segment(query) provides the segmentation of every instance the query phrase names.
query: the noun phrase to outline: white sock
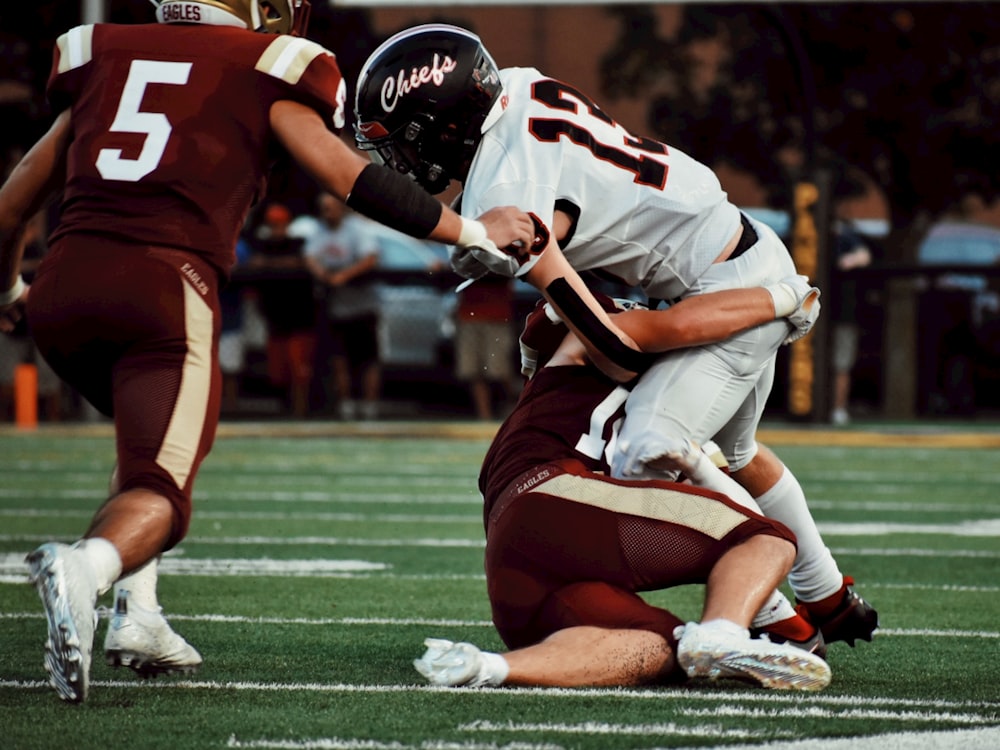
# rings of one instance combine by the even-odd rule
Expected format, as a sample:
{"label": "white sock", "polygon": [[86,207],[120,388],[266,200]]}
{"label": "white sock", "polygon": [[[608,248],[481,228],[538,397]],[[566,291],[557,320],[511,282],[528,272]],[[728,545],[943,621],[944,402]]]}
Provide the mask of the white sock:
{"label": "white sock", "polygon": [[797,556],[787,579],[796,597],[803,601],[816,601],[837,592],[843,586],[843,577],[831,553],[824,543],[809,509],[803,490],[793,474],[785,467],[782,476],[774,486],[756,499],[763,515],[782,522],[795,533],[798,544]]}
{"label": "white sock", "polygon": [[797,613],[791,603],[782,592],[775,590],[754,617],[751,623],[751,628],[763,628],[774,623],[794,617]]}
{"label": "white sock", "polygon": [[92,570],[97,587],[97,596],[101,595],[108,591],[121,574],[122,568],[121,558],[115,546],[109,540],[99,537],[78,540],[72,547],[84,555]]}
{"label": "white sock", "polygon": [[740,505],[757,513],[761,513],[760,507],[748,492],[727,473],[713,463],[709,456],[700,450],[695,470],[688,474],[694,484],[725,495]]}
{"label": "white sock", "polygon": [[712,620],[701,622],[700,627],[703,631],[716,632],[734,635],[741,635],[749,639],[749,633],[748,629],[730,620],[722,618],[717,618]]}
{"label": "white sock", "polygon": [[155,612],[161,611],[157,596],[158,568],[159,556],[152,559],[126,576],[121,577],[114,585],[114,594],[116,598],[120,590],[128,590],[130,594],[130,603],[135,604],[143,609]]}
{"label": "white sock", "polygon": [[481,654],[481,663],[479,673],[474,682],[474,686],[481,686],[485,685],[496,686],[502,685],[508,676],[510,669],[509,665],[506,660],[501,654],[483,651]]}

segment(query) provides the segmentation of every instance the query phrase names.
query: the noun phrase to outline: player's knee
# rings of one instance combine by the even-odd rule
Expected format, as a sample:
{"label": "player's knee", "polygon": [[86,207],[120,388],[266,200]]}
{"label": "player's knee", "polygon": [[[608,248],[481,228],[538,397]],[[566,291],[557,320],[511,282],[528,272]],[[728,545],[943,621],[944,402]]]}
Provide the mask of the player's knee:
{"label": "player's knee", "polygon": [[796,545],[792,540],[784,536],[779,536],[768,534],[760,534],[752,538],[764,550],[768,558],[775,566],[780,567],[785,575],[790,571],[795,559],[797,550]]}
{"label": "player's knee", "polygon": [[171,530],[163,551],[173,548],[185,537],[189,529],[192,512],[192,505],[190,492],[178,487],[171,479],[155,474],[142,474],[121,479],[121,491],[141,489],[162,497],[169,503],[171,515]]}

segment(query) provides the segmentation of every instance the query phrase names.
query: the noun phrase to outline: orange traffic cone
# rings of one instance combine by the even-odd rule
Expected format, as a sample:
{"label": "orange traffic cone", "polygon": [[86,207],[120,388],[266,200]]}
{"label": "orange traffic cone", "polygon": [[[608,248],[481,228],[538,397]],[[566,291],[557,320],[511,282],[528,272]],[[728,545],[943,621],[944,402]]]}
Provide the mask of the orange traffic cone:
{"label": "orange traffic cone", "polygon": [[18,427],[24,429],[35,429],[38,424],[38,376],[37,367],[33,364],[20,364],[15,367],[14,381],[15,420]]}

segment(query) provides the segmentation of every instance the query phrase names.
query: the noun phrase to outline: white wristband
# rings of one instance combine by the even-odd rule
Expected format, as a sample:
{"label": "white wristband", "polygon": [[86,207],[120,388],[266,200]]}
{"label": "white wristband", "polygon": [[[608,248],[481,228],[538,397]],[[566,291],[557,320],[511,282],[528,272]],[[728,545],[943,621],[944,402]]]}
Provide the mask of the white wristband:
{"label": "white wristband", "polygon": [[488,234],[485,225],[478,221],[461,217],[462,226],[457,244],[461,247],[468,247],[478,245],[488,238]]}
{"label": "white wristband", "polygon": [[798,306],[799,300],[793,290],[786,284],[781,282],[764,288],[771,294],[775,310],[775,319],[783,318],[791,314]]}
{"label": "white wristband", "polygon": [[22,295],[26,286],[21,276],[19,274],[13,286],[5,292],[0,293],[0,307],[9,306],[18,300]]}

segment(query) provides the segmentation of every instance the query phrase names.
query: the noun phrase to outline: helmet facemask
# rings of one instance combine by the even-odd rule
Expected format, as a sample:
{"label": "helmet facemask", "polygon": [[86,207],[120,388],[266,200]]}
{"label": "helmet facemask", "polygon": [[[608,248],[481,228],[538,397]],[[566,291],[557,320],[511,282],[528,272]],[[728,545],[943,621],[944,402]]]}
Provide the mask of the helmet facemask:
{"label": "helmet facemask", "polygon": [[391,133],[372,138],[367,136],[361,126],[356,126],[356,141],[360,150],[369,151],[372,161],[390,167],[403,174],[407,174],[430,193],[437,194],[448,188],[451,180],[465,177],[454,168],[455,154],[453,150],[454,136],[436,131],[435,117],[428,115],[418,115]]}

